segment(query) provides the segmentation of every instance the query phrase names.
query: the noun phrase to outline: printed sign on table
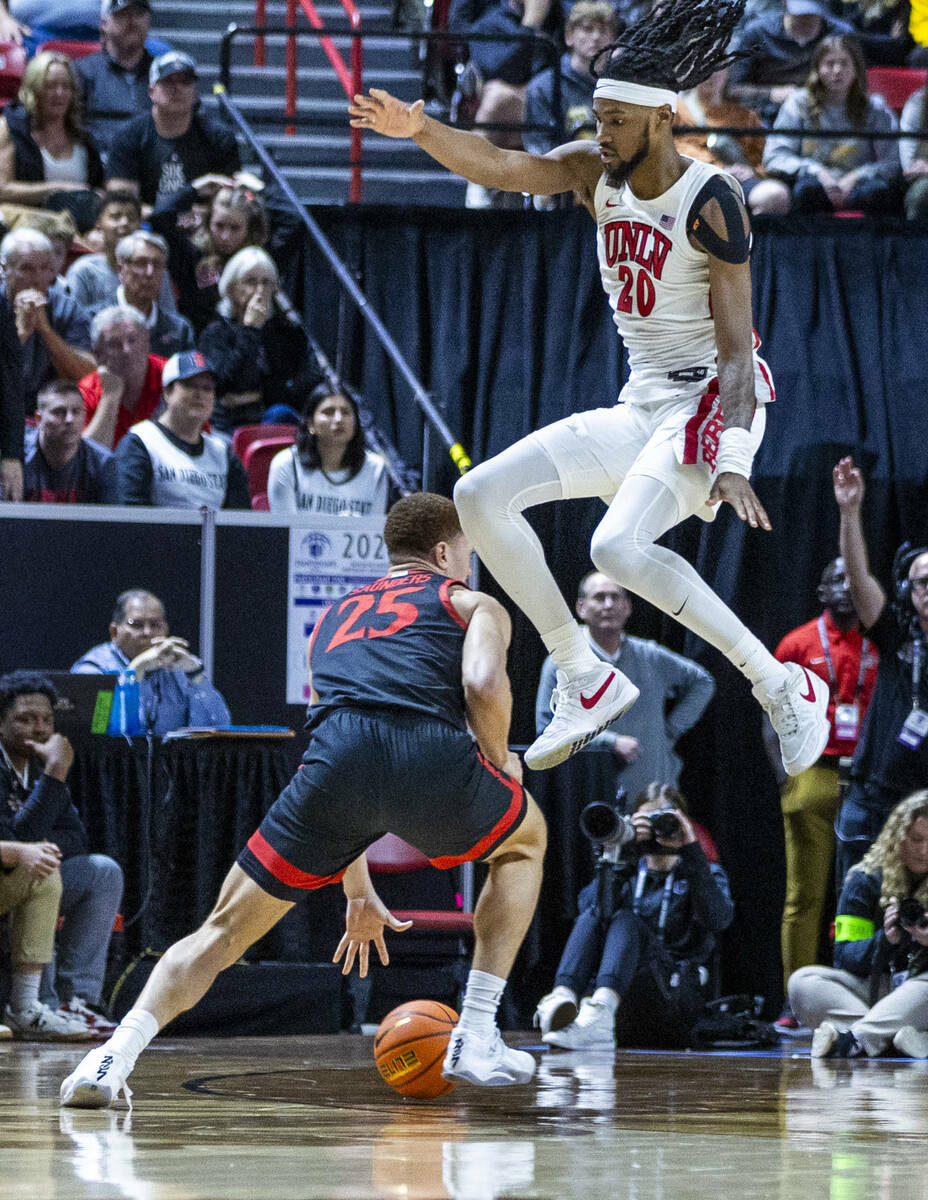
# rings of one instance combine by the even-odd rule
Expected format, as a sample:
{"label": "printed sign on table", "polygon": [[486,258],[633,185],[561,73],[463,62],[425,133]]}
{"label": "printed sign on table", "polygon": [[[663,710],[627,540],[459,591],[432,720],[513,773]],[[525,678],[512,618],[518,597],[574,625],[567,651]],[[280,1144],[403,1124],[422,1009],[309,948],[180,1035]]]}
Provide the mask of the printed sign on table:
{"label": "printed sign on table", "polygon": [[386,574],[389,564],[382,536],[383,517],[343,520],[290,530],[288,586],[288,625],[287,704],[305,704],[309,699],[306,653],[308,639],[319,617],[328,606],[356,587]]}

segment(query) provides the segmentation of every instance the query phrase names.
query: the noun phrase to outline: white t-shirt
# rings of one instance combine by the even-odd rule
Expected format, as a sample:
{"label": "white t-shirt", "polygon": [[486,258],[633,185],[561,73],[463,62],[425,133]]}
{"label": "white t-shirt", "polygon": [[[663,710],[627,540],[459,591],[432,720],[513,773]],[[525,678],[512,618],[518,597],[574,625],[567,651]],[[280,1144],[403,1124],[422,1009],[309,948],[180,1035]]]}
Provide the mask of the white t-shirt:
{"label": "white t-shirt", "polygon": [[70,154],[66,157],[54,157],[45,147],[41,147],[41,152],[46,182],[65,182],[88,183],[88,159],[86,146],[81,143],[75,143]]}
{"label": "white t-shirt", "polygon": [[153,473],[151,503],[157,507],[221,509],[226,496],[229,468],[229,444],[216,435],[204,432],[202,453],[194,456],[186,452],[167,436],[154,420],[145,420],[132,426],[131,432],[142,442],[151,460]]}
{"label": "white t-shirt", "polygon": [[268,499],[271,512],[300,513],[328,516],[361,517],[383,515],[387,509],[388,477],[384,460],[378,455],[366,450],[364,464],[358,474],[349,479],[347,470],[328,474],[321,469],[307,470],[300,462],[296,447],[292,446],[278,453],[271,461],[268,478]]}

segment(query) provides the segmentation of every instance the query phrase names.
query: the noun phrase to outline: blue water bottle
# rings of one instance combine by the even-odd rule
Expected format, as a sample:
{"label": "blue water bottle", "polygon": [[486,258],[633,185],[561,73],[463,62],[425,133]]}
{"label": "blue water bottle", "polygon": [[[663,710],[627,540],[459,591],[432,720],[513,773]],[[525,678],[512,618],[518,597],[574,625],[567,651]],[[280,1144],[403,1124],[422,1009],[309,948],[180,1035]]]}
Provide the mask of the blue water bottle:
{"label": "blue water bottle", "polygon": [[141,703],[139,683],[134,669],[130,668],[120,674],[116,685],[107,733],[113,736],[121,735],[131,737],[140,735],[144,732],[141,719]]}

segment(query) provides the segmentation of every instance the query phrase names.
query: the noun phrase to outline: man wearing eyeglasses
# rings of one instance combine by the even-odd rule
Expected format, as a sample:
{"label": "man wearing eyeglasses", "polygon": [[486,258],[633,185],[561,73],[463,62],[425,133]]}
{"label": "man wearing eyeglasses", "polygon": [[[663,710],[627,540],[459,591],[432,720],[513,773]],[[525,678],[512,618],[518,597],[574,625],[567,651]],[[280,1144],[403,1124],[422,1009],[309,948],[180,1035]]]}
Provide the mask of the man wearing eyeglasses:
{"label": "man wearing eyeglasses", "polygon": [[94,674],[120,673],[131,668],[139,681],[143,725],[156,735],[162,735],[170,730],[191,726],[221,727],[231,725],[231,717],[224,699],[203,673],[203,663],[190,651],[187,640],[170,635],[163,604],[156,596],[146,590],[134,589],[122,593],[117,599],[109,627],[110,640],[92,648],[71,666],[71,673]]}
{"label": "man wearing eyeglasses", "polygon": [[891,809],[905,796],[928,785],[928,550],[918,546],[896,557],[893,602],[870,571],[861,518],[864,484],[862,474],[848,456],[834,467],[834,490],[840,513],[840,546],[853,601],[863,633],[881,653],[874,690],[852,762],[850,786],[837,819],[836,887],[840,891],[847,870],[861,859],[881,829]]}

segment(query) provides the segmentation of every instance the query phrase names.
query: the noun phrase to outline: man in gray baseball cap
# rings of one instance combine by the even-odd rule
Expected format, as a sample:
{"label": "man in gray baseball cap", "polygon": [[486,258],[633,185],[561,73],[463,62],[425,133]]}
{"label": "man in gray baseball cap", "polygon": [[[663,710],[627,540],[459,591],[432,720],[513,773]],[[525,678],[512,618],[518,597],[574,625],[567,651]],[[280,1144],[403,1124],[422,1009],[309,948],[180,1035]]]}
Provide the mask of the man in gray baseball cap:
{"label": "man in gray baseball cap", "polygon": [[78,60],[75,64],[82,86],[84,108],[91,130],[105,148],[120,123],[137,115],[147,113],[149,106],[149,72],[154,57],[146,44],[149,36],[151,13],[150,0],[102,0],[100,11],[101,51]]}
{"label": "man in gray baseball cap", "polygon": [[113,137],[107,167],[108,187],[128,188],[137,192],[145,205],[158,206],[168,203],[203,174],[233,175],[240,167],[239,153],[233,132],[199,111],[197,91],[198,66],[188,54],[172,50],[155,58],[148,69],[148,94],[152,104],[150,113],[136,118],[120,128]]}

